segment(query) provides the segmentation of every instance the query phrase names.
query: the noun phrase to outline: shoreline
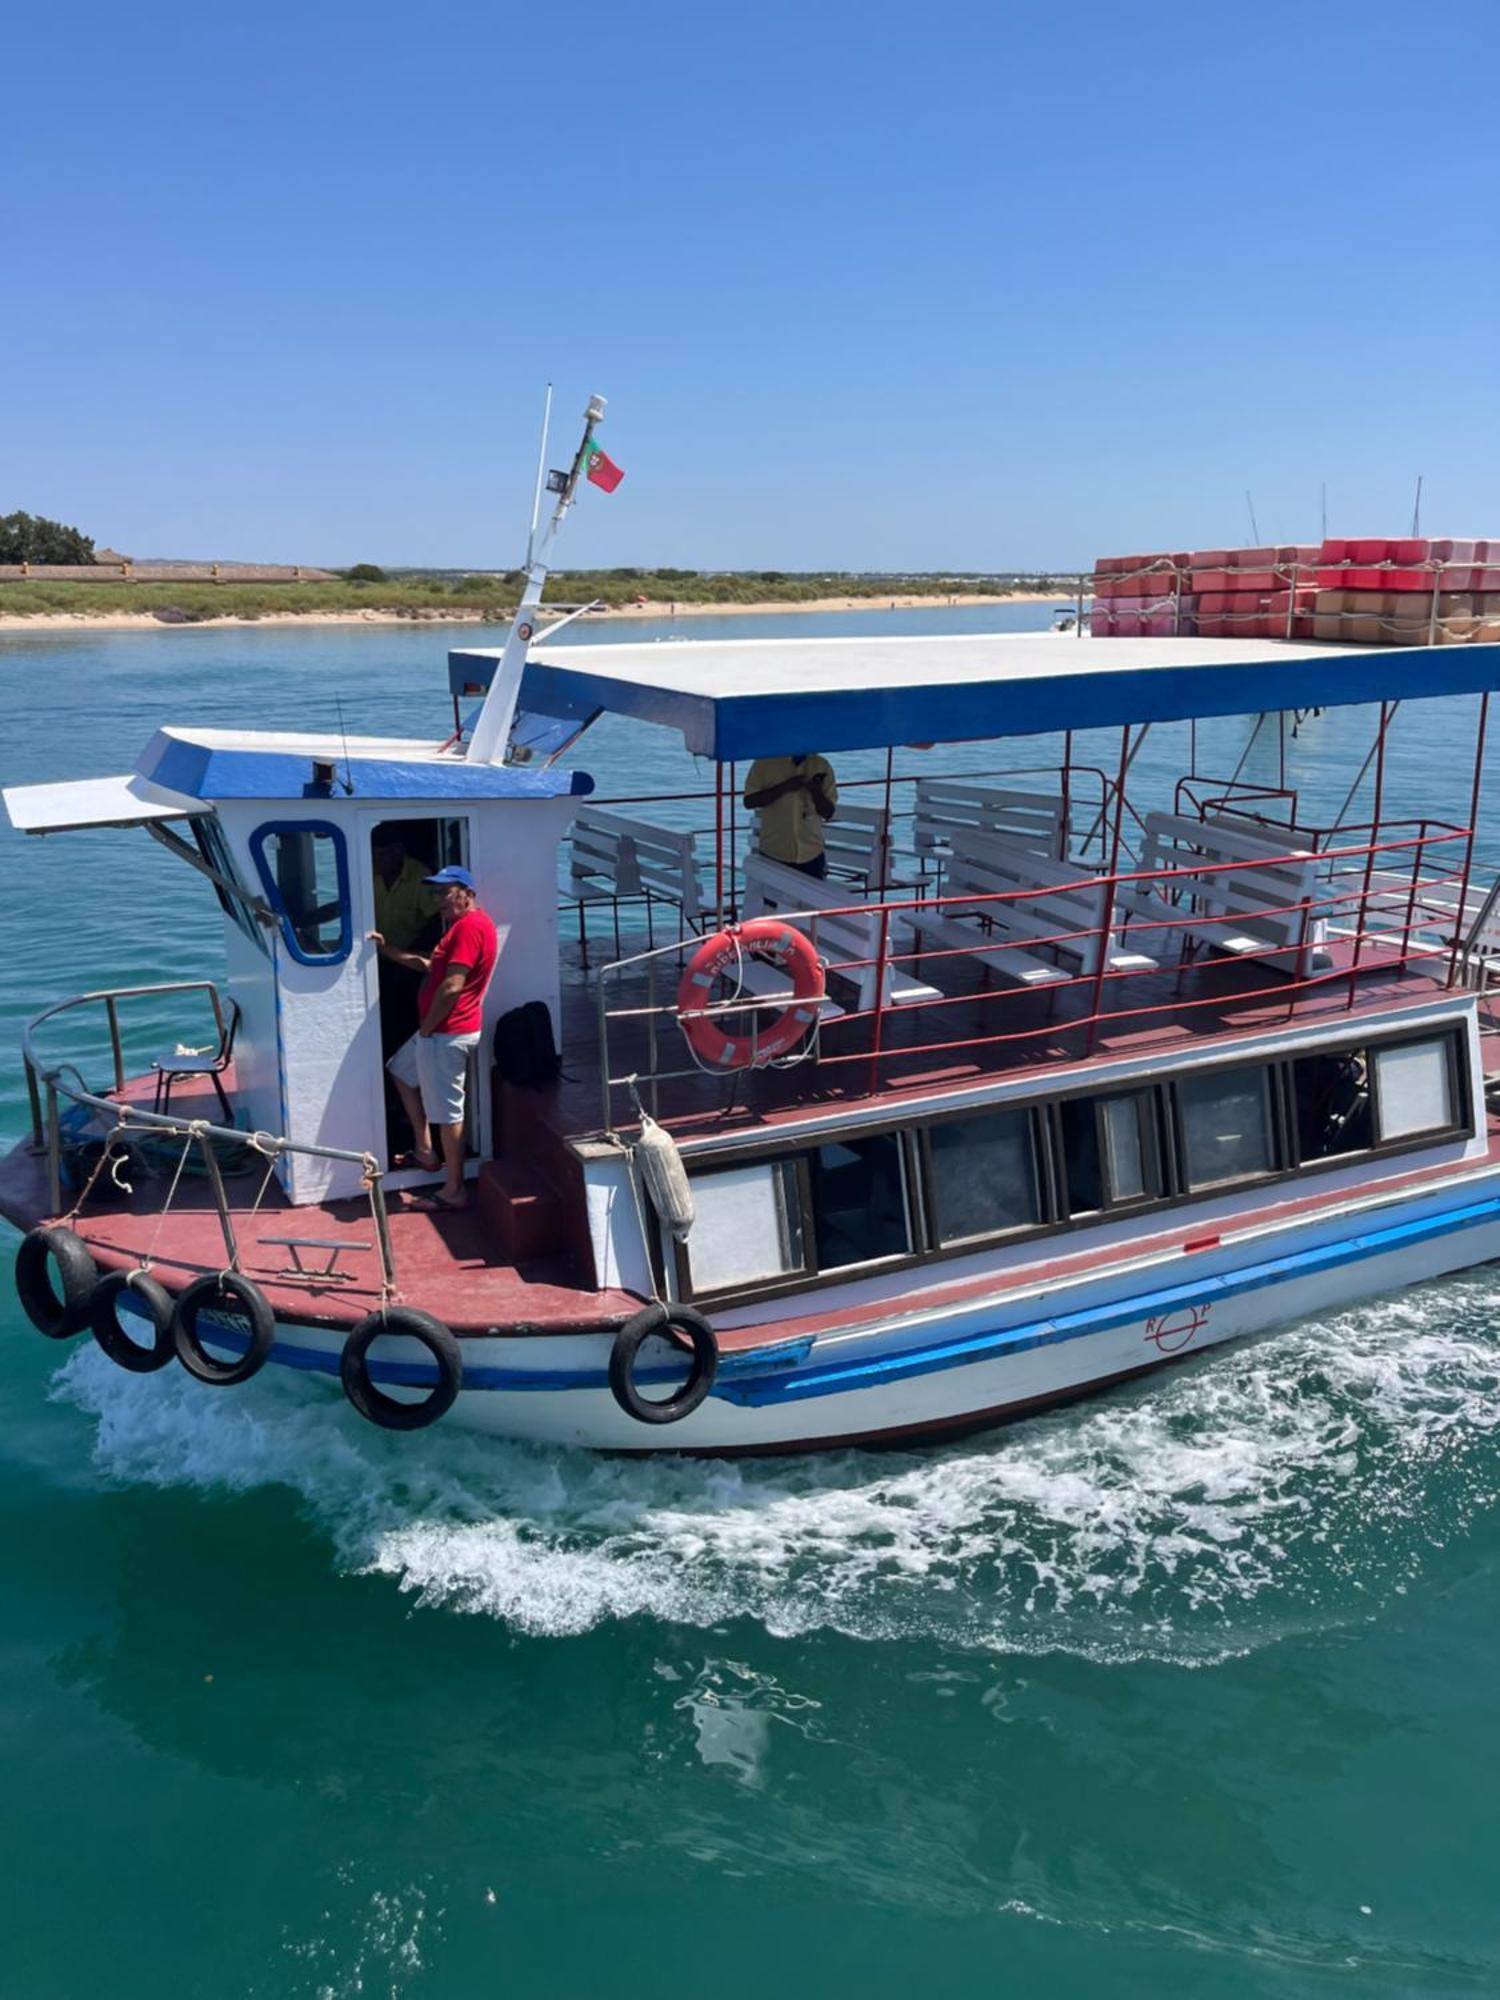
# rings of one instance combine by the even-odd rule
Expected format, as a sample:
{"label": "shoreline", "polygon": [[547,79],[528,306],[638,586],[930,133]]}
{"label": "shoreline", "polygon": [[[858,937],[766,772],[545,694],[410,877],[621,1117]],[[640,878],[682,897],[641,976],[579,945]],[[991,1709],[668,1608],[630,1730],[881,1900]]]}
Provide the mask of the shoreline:
{"label": "shoreline", "polygon": [[[414,610],[376,609],[268,613],[253,617],[230,615],[181,621],[161,619],[151,612],[47,612],[0,615],[0,634],[44,630],[190,630],[211,627],[449,624],[508,624],[479,609],[420,607]],[[660,601],[606,607],[589,615],[590,620],[668,620],[715,616],[959,608],[1027,604],[1046,609],[1075,599],[1033,592],[996,594],[898,594],[888,597],[842,597],[719,604]],[[545,626],[538,633],[538,640],[546,638]]]}

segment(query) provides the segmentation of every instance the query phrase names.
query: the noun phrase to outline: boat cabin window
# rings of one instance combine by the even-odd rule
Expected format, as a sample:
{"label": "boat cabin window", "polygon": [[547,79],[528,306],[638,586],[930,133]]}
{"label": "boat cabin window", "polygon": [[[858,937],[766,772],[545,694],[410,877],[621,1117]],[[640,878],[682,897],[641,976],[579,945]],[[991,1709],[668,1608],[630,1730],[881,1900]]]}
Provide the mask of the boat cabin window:
{"label": "boat cabin window", "polygon": [[267,953],[267,944],[260,924],[241,884],[241,879],[222,829],[216,818],[206,815],[195,815],[189,823],[193,837],[203,859],[215,872],[214,891],[223,911],[247,937],[253,941],[262,953]]}
{"label": "boat cabin window", "polygon": [[280,921],[283,938],[293,957],[303,964],[331,964],[347,957],[352,943],[351,905],[345,843],[341,831],[326,821],[267,823],[251,834],[251,850],[269,901]]}
{"label": "boat cabin window", "polygon": [[906,1199],[901,1142],[897,1135],[889,1133],[867,1138],[850,1138],[824,1145],[803,1156],[807,1170],[817,1269],[823,1271],[905,1255],[913,1248]]}
{"label": "boat cabin window", "polygon": [[1132,1210],[1166,1211],[1273,1176],[1282,1183],[1306,1170],[1417,1150],[1439,1139],[1472,1136],[1465,1033],[1452,1027],[1436,1033],[1272,1056],[1263,1061],[1163,1076],[1135,1087],[915,1118],[908,1132],[858,1133],[743,1165],[690,1167],[698,1215],[686,1245],[677,1247],[677,1273],[685,1296],[736,1300],[787,1291],[820,1276],[971,1253],[992,1242],[1056,1233]]}
{"label": "boat cabin window", "polygon": [[946,1246],[1034,1225],[1042,1220],[1033,1113],[1021,1107],[935,1124],[928,1133],[928,1175],[936,1242]]}
{"label": "boat cabin window", "polygon": [[1380,1135],[1382,1143],[1446,1129],[1455,1124],[1456,1084],[1451,1036],[1392,1045],[1374,1052]]}
{"label": "boat cabin window", "polygon": [[1367,1150],[1374,1144],[1374,1128],[1367,1056],[1363,1050],[1320,1052],[1291,1062],[1292,1100],[1299,1161],[1304,1164]]}
{"label": "boat cabin window", "polygon": [[1076,1218],[1155,1198],[1162,1193],[1154,1090],[1141,1090],[1104,1098],[1080,1097],[1065,1099],[1058,1104],[1055,1146],[1060,1165],[1065,1215]]}
{"label": "boat cabin window", "polygon": [[687,1247],[688,1273],[694,1293],[716,1292],[773,1281],[804,1269],[802,1216],[795,1161],[789,1159],[721,1170],[695,1177],[692,1184],[695,1213]]}
{"label": "boat cabin window", "polygon": [[1184,1076],[1176,1082],[1184,1176],[1187,1188],[1194,1191],[1227,1184],[1273,1171],[1276,1165],[1268,1066],[1257,1065]]}

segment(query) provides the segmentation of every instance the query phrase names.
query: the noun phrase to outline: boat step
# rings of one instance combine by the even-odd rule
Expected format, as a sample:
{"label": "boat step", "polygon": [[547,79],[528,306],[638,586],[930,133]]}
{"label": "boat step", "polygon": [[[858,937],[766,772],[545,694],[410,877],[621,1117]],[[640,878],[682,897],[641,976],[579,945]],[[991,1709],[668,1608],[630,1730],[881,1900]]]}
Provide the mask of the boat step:
{"label": "boat step", "polygon": [[567,1246],[568,1218],[565,1205],[549,1182],[534,1169],[513,1160],[491,1160],[481,1165],[476,1184],[476,1207],[487,1225],[493,1230],[508,1260],[517,1264],[553,1254]]}

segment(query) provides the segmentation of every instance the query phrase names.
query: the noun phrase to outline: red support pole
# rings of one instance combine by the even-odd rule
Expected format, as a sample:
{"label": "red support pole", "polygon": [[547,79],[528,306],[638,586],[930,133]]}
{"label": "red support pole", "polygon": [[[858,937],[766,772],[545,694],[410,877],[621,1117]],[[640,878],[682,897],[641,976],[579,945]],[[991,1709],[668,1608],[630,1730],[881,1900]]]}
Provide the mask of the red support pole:
{"label": "red support pole", "polygon": [[732,760],[729,767],[729,867],[731,914],[737,921],[738,915],[736,885],[737,853],[737,811],[738,797],[737,764]]}
{"label": "red support pole", "polygon": [[721,929],[725,921],[724,876],[724,769],[722,763],[716,762],[715,767],[715,905],[718,924]]}
{"label": "red support pole", "polygon": [[1108,868],[1108,882],[1101,913],[1101,931],[1097,941],[1098,958],[1091,998],[1087,1051],[1092,1052],[1096,1041],[1108,960],[1108,941],[1112,930],[1125,799],[1125,790],[1129,761],[1130,727],[1127,723],[1123,728],[1116,791],[1115,812]]}
{"label": "red support pole", "polygon": [[1375,750],[1375,786],[1370,829],[1370,842],[1357,916],[1356,933],[1351,960],[1347,1009],[1352,1009],[1355,998],[1355,985],[1368,918],[1368,902],[1373,876],[1376,847],[1380,844],[1380,826],[1383,798],[1386,737],[1391,713],[1391,704],[1382,701]]}
{"label": "red support pole", "polygon": [[892,797],[894,746],[887,747],[884,787],[885,834],[880,859],[880,878],[878,886],[883,893],[889,885],[889,872],[891,845],[892,813]]}
{"label": "red support pole", "polygon": [[1460,949],[1466,941],[1467,914],[1467,899],[1471,876],[1475,837],[1480,808],[1483,761],[1490,694],[1486,691],[1481,697],[1478,725],[1468,833],[1460,884],[1457,920],[1454,933],[1447,984],[1450,988],[1456,983]]}

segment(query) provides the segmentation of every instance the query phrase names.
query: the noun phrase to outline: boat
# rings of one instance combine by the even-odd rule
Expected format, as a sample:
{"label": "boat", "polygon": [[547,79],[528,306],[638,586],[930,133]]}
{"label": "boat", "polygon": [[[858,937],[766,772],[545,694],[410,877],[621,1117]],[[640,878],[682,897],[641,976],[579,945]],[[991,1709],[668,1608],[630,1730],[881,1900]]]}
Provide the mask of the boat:
{"label": "boat", "polygon": [[[224,969],[187,983],[98,988],[48,1004],[23,1034],[32,1128],[0,1163],[0,1211],[23,1232],[15,1279],[28,1316],[51,1339],[91,1338],[129,1373],[181,1364],[213,1395],[280,1367],[306,1395],[401,1431],[444,1420],[501,1436],[628,1453],[754,1454],[913,1441],[982,1428],[1349,1304],[1500,1257],[1500,1132],[1489,986],[1500,887],[1475,868],[1485,733],[1500,644],[1411,649],[1253,639],[1032,634],[588,644],[541,620],[547,564],[603,412],[595,400],[504,647],[449,652],[451,722],[422,740],[163,725],[127,775],[11,788],[5,805],[23,832],[140,827],[202,876],[223,913]],[[377,849],[394,835],[423,875],[470,870],[500,939],[466,1100],[467,1208],[431,1207],[382,1076],[393,1003],[376,958]],[[1199,722],[1374,708],[1373,741],[1349,744],[1356,805],[1320,824],[1295,790],[1198,769]],[[840,784],[817,875],[766,854],[742,799],[750,763],[810,755],[878,769]],[[1473,705],[1475,751],[1442,818],[1386,812],[1386,748],[1397,705],[1415,695]],[[714,778],[670,797],[600,797],[585,768],[588,729],[606,714],[671,732]],[[184,1044],[132,1073],[130,1021],[180,1008]],[[1145,732],[1183,748],[1177,784],[1153,800],[1134,773]],[[1109,769],[1074,758],[1082,727],[1114,732]],[[1037,767],[1035,737],[1061,738],[1060,761]]]}

